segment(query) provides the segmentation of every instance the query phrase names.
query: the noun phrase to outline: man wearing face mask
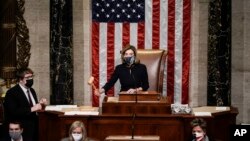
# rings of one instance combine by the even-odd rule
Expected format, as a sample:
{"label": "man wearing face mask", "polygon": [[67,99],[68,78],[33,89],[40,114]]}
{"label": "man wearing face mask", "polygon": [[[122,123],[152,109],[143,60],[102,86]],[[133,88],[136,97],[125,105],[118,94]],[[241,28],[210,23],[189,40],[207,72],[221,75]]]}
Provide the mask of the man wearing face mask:
{"label": "man wearing face mask", "polygon": [[1,140],[2,141],[31,141],[31,139],[23,138],[22,134],[23,132],[23,128],[21,123],[17,121],[11,121],[9,124],[9,136]]}
{"label": "man wearing face mask", "polygon": [[8,125],[10,121],[19,121],[22,123],[24,131],[23,133],[23,137],[26,138],[30,138],[35,141],[38,141],[38,115],[37,111],[42,110],[42,106],[47,104],[47,99],[43,98],[38,102],[37,96],[35,90],[32,88],[34,75],[33,71],[29,68],[22,68],[17,71],[17,76],[18,84],[8,90],[4,99],[4,101],[5,125]]}
{"label": "man wearing face mask", "polygon": [[109,81],[100,89],[95,90],[95,95],[100,96],[100,94],[105,93],[114,86],[114,85],[118,79],[119,79],[121,86],[120,92],[121,91],[125,91],[132,94],[137,92],[138,91],[146,91],[149,87],[148,76],[147,69],[145,65],[140,63],[140,61],[136,58],[137,56],[137,52],[135,47],[131,45],[126,45],[124,49],[121,52],[121,54],[122,64],[116,66],[116,67]]}

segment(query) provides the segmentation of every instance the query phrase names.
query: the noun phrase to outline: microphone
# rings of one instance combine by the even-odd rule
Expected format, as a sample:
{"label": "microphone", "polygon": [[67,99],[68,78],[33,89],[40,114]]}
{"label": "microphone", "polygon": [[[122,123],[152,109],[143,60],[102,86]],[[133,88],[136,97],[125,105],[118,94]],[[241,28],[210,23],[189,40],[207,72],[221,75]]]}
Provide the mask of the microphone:
{"label": "microphone", "polygon": [[134,113],[133,116],[132,120],[131,133],[131,139],[134,139],[134,133],[135,129],[134,131],[135,127],[134,122],[135,121],[136,113]]}

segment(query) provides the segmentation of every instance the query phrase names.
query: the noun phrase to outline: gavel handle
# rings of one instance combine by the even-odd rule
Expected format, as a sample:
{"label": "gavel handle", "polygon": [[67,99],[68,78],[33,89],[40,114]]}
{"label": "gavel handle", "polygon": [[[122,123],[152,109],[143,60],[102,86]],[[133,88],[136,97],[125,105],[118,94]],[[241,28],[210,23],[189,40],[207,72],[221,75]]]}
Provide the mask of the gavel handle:
{"label": "gavel handle", "polygon": [[93,84],[91,84],[94,90],[97,90],[96,86],[92,83]]}

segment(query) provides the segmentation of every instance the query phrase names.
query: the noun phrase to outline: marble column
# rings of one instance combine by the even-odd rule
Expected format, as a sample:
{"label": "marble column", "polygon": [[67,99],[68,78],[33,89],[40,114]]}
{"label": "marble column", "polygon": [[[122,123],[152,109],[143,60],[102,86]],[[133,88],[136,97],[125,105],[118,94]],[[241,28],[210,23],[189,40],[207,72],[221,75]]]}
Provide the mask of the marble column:
{"label": "marble column", "polygon": [[73,59],[72,61],[73,55],[73,47],[72,40],[73,36],[72,5],[72,0],[51,0],[50,3],[51,7],[50,8],[50,61],[50,73],[51,85],[51,89],[50,104],[73,104]]}
{"label": "marble column", "polygon": [[227,106],[231,106],[231,0],[212,0],[209,4],[209,11],[208,42],[208,94],[207,103],[208,105]]}

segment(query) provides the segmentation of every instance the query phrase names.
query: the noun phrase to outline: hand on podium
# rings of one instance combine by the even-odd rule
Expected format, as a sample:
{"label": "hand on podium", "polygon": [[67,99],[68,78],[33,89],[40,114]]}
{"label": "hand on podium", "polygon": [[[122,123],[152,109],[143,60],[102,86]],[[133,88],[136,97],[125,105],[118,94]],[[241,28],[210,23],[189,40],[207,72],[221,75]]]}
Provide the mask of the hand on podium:
{"label": "hand on podium", "polygon": [[136,89],[131,88],[125,93],[131,94],[136,93]]}
{"label": "hand on podium", "polygon": [[140,86],[139,88],[135,88],[134,90],[134,88],[130,88],[126,93],[130,94],[134,94],[140,91],[142,91],[142,88]]}

